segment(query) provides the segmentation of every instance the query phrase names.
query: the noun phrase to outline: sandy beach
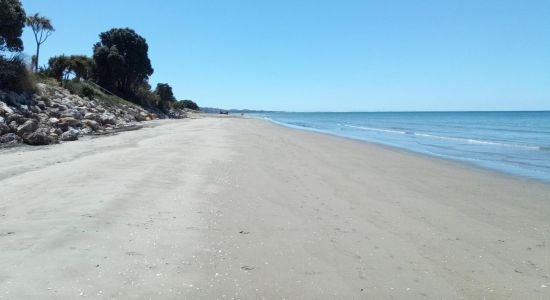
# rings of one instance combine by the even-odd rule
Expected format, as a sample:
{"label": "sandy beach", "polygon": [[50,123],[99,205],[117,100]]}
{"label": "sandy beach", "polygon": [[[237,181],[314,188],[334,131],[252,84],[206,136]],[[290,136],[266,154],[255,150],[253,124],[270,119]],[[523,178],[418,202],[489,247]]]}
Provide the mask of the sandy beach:
{"label": "sandy beach", "polygon": [[45,147],[21,147],[0,150],[0,299],[453,299],[550,299],[550,185],[503,175],[465,165],[362,142],[281,127],[262,120],[234,117],[201,117],[192,119],[151,122],[140,130]]}

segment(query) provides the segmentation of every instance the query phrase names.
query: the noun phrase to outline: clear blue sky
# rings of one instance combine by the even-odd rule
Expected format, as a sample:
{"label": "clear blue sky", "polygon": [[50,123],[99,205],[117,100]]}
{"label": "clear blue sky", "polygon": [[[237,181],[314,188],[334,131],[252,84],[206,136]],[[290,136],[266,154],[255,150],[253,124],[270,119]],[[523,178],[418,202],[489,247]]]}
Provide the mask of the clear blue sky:
{"label": "clear blue sky", "polygon": [[[130,27],[146,38],[150,48],[149,55],[155,71],[149,82],[154,86],[158,82],[167,82],[172,86],[178,99],[193,99],[202,106],[303,111],[395,111],[420,110],[550,110],[550,0],[443,0],[313,1],[287,0],[265,1],[197,1],[166,0],[152,1],[138,0],[128,1],[22,0],[27,14],[38,12],[51,18],[57,30],[42,47],[41,64],[45,64],[50,56],[62,54],[92,54],[92,45],[97,42],[99,33],[114,27]],[[24,33],[25,52],[32,55],[35,45],[28,29]]]}

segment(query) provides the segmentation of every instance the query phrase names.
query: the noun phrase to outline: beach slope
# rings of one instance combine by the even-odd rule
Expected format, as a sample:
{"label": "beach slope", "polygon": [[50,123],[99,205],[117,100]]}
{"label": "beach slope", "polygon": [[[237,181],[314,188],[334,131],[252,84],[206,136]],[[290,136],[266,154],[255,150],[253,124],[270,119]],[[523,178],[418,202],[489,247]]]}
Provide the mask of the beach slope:
{"label": "beach slope", "polygon": [[457,163],[409,153],[394,149],[336,137],[285,128],[262,120],[232,117],[204,117],[191,120],[159,121],[141,130],[40,148],[25,147],[0,150],[0,299],[73,299],[81,296],[100,299],[360,299],[550,299],[550,185],[518,179]]}

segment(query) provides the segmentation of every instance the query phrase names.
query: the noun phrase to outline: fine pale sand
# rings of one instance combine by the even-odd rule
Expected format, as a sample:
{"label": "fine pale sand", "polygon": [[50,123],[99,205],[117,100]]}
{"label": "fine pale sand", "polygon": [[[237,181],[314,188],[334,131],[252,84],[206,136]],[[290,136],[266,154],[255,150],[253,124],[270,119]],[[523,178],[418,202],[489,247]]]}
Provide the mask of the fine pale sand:
{"label": "fine pale sand", "polygon": [[351,140],[285,128],[261,120],[226,117],[206,117],[175,121],[158,121],[141,130],[46,147],[0,150],[0,299],[74,299],[82,297],[102,299],[424,299],[550,299],[550,185],[512,178],[472,167]]}

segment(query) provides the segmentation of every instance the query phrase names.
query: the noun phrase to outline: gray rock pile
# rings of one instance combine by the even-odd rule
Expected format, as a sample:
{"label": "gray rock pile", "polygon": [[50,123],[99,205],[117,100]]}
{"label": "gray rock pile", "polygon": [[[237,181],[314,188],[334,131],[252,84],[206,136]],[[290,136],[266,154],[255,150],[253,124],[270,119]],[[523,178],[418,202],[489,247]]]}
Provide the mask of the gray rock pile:
{"label": "gray rock pile", "polygon": [[115,103],[79,97],[62,88],[38,83],[39,92],[31,96],[23,96],[11,93],[0,92],[0,145],[19,143],[25,143],[31,145],[44,145],[66,141],[73,141],[84,135],[91,134],[103,134],[118,129],[135,126],[139,122],[156,119],[157,115],[146,110],[136,105]]}

